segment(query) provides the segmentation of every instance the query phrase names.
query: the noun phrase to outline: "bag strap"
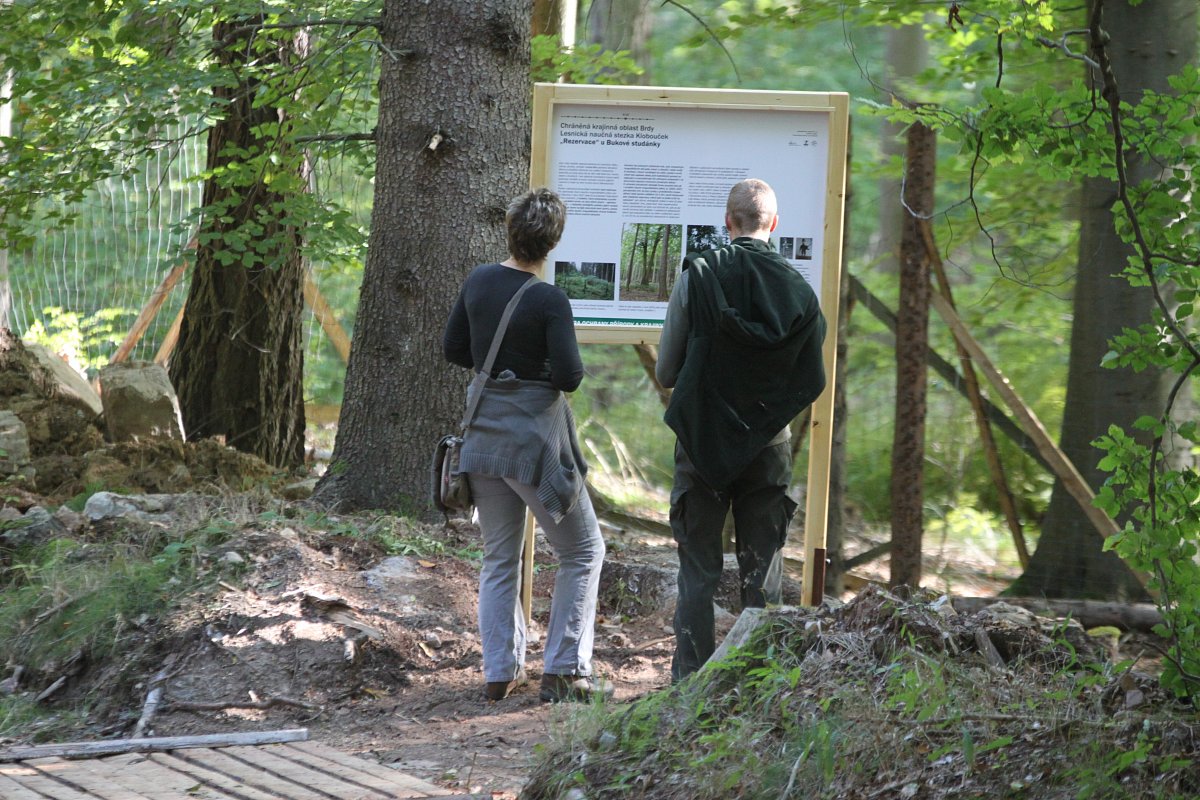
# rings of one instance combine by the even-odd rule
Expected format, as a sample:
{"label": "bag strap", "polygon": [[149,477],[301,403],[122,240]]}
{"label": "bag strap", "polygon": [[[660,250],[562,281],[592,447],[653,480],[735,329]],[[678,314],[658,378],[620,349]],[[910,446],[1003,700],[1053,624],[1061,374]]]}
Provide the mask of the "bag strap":
{"label": "bag strap", "polygon": [[483,366],[473,379],[473,383],[479,383],[477,390],[473,392],[462,422],[463,432],[469,427],[475,415],[482,393],[484,384],[489,377],[509,322],[521,298],[527,289],[539,280],[536,275],[532,275],[518,289],[505,308],[493,338]]}

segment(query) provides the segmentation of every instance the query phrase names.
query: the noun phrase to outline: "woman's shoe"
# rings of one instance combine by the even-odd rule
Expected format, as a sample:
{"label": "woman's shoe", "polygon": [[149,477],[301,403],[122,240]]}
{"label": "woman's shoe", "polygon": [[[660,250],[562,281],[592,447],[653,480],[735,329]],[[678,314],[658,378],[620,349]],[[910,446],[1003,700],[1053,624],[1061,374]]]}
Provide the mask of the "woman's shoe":
{"label": "woman's shoe", "polygon": [[520,667],[517,673],[513,680],[509,681],[489,682],[485,683],[484,692],[486,699],[492,701],[498,701],[506,698],[515,687],[523,685],[528,681],[524,667]]}
{"label": "woman's shoe", "polygon": [[610,683],[602,679],[595,679],[590,676],[542,674],[539,699],[544,702],[559,702],[564,701],[589,702],[595,699],[606,700],[613,696],[614,688]]}

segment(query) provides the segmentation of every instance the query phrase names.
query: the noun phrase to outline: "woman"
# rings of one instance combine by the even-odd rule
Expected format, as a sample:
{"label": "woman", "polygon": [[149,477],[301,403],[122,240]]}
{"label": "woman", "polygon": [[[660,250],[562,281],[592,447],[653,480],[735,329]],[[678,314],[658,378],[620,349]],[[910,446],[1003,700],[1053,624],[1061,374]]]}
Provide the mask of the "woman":
{"label": "woman", "polygon": [[[577,445],[573,419],[563,393],[577,389],[583,375],[569,299],[557,286],[539,282],[529,287],[512,316],[461,450],[460,468],[467,474],[483,534],[484,550],[479,599],[479,619],[487,699],[500,700],[525,679],[526,628],[518,593],[526,507],[532,511],[559,561],[545,641],[540,697],[544,701],[583,700],[611,694],[611,686],[592,680],[592,653],[597,592],[605,548],[583,478],[587,468]],[[443,337],[443,353],[450,362],[477,370],[483,366],[505,306],[525,282],[536,281],[546,257],[561,237],[567,210],[559,197],[548,189],[536,189],[512,200],[506,213],[509,256],[504,262],[479,265],[468,277],[451,312]]]}

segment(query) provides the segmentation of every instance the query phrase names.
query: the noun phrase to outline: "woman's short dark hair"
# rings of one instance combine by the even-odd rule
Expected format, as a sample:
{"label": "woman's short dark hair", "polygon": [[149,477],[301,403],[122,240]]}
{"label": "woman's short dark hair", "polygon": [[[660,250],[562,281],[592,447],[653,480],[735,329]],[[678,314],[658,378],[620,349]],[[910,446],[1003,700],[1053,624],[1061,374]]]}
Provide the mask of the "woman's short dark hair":
{"label": "woman's short dark hair", "polygon": [[530,264],[541,262],[560,240],[566,219],[566,207],[557,194],[546,188],[537,188],[517,197],[510,202],[506,214],[507,241],[510,255],[520,262]]}

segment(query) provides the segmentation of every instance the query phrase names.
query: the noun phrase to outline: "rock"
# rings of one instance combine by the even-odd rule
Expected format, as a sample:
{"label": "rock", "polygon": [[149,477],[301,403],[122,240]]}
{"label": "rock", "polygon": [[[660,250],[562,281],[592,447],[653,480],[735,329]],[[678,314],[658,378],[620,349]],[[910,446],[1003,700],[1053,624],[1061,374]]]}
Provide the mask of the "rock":
{"label": "rock", "polygon": [[106,450],[94,450],[83,455],[83,468],[78,480],[83,486],[92,488],[103,487],[130,487],[132,469],[110,452]]}
{"label": "rock", "polygon": [[714,663],[722,660],[729,655],[731,650],[747,643],[754,632],[765,620],[768,613],[766,609],[750,607],[743,610],[730,631],[706,663]]}
{"label": "rock", "polygon": [[245,558],[235,551],[226,551],[221,557],[219,562],[229,565],[241,565],[245,563]]}
{"label": "rock", "polygon": [[87,525],[87,521],[83,515],[66,506],[62,506],[53,513],[53,518],[62,525],[66,533],[71,534],[77,533]]}
{"label": "rock", "polygon": [[183,424],[178,399],[168,377],[166,369],[157,364],[142,362],[124,362],[105,366],[100,373],[107,436],[112,443],[151,437],[159,437],[184,440]]}
{"label": "rock", "polygon": [[99,396],[89,383],[64,360],[44,346],[36,343],[25,343],[25,348],[45,370],[52,379],[50,393],[97,418],[103,411],[103,405]]}
{"label": "rock", "polygon": [[174,495],[121,495],[110,492],[97,492],[86,501],[83,512],[84,517],[94,522],[117,517],[130,517],[150,521],[164,521],[174,502]]}
{"label": "rock", "polygon": [[30,449],[28,432],[23,422],[11,411],[5,410],[0,412],[0,477],[14,474],[30,463]]}
{"label": "rock", "polygon": [[310,497],[315,489],[318,479],[317,477],[313,477],[292,483],[282,488],[280,493],[283,498],[290,500],[303,500]]}
{"label": "rock", "polygon": [[397,582],[417,581],[427,580],[429,576],[414,560],[405,556],[392,556],[385,559],[371,569],[363,573],[368,585],[375,589],[388,589]]}
{"label": "rock", "polygon": [[0,540],[8,547],[21,547],[58,536],[65,532],[65,528],[44,508],[40,506],[33,506],[18,519],[8,523],[8,527],[0,534]]}
{"label": "rock", "polygon": [[677,590],[676,570],[647,564],[627,563],[606,560],[602,568],[599,593],[603,605],[614,609],[617,613],[632,616],[655,613],[674,607]]}

